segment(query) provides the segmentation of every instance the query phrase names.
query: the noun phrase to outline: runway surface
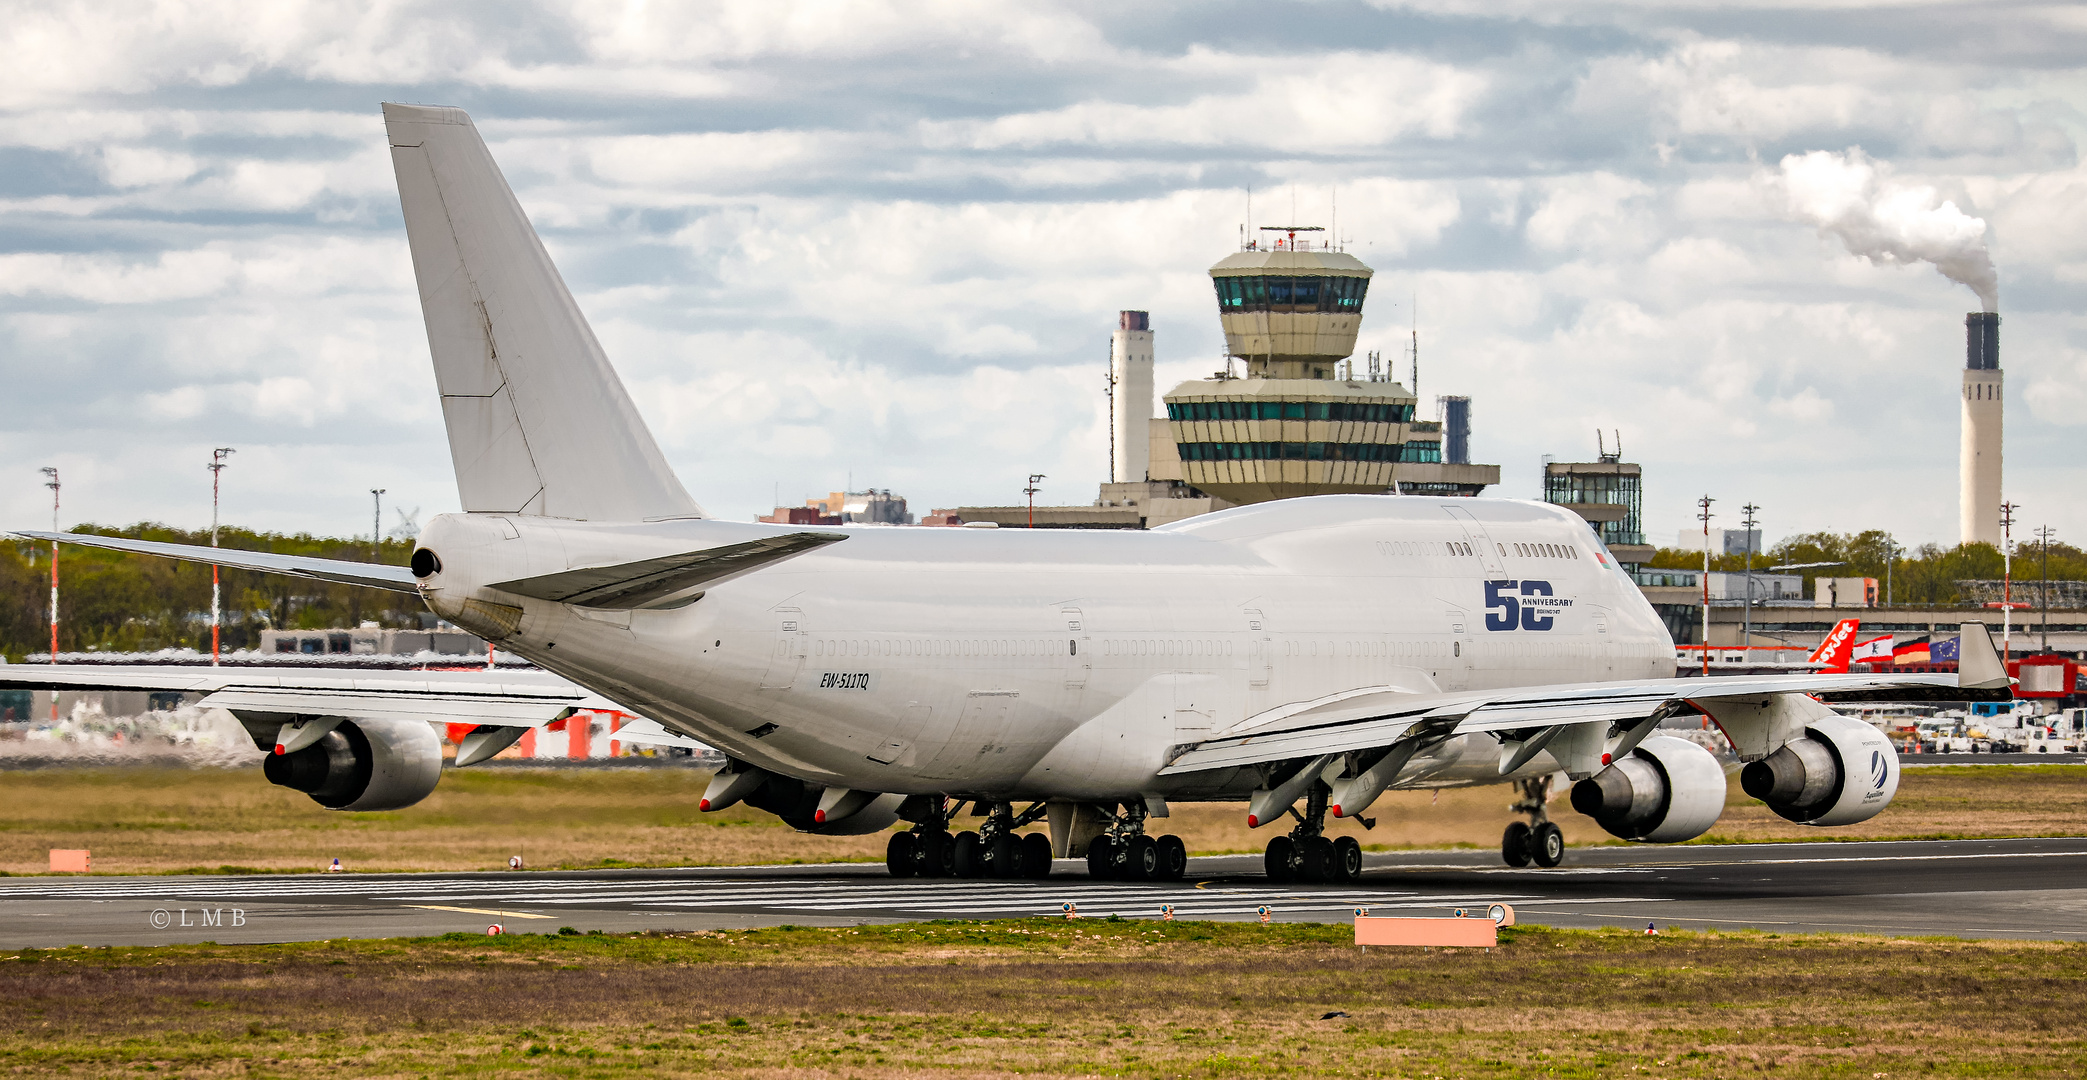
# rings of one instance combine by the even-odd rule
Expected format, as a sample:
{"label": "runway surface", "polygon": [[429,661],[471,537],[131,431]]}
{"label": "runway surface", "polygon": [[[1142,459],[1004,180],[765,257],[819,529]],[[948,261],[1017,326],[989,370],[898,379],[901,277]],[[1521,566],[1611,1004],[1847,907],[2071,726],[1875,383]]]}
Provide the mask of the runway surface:
{"label": "runway surface", "polygon": [[280,941],[480,933],[497,921],[509,931],[699,929],[1060,915],[1070,902],[1081,917],[1158,917],[1166,904],[1182,919],[1253,919],[1264,904],[1278,920],[1347,921],[1359,905],[1378,913],[1446,914],[1455,905],[1513,904],[1521,922],[1566,926],[1752,927],[1774,931],[1844,931],[1907,935],[2087,939],[2087,838],[2058,839],[1592,848],[1569,851],[1567,865],[1552,870],[1504,868],[1493,853],[1442,851],[1369,855],[1363,883],[1352,886],[1273,884],[1260,875],[1257,856],[1198,857],[1182,883],[1138,884],[1090,880],[1082,863],[1060,861],[1052,878],[1036,881],[894,880],[875,864],[521,873],[36,878],[0,882],[0,947]]}

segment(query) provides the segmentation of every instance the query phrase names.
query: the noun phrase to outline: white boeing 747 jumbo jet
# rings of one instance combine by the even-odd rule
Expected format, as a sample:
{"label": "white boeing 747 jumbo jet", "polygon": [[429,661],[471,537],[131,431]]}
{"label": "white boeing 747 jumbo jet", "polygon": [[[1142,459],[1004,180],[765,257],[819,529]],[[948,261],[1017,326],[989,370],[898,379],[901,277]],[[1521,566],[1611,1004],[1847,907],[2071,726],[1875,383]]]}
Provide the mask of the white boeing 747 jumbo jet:
{"label": "white boeing 747 jumbo jet", "polygon": [[[1291,823],[1267,844],[1267,873],[1280,879],[1351,881],[1362,871],[1359,845],[1323,836],[1326,816],[1359,817],[1384,790],[1516,783],[1526,815],[1502,839],[1507,863],[1557,865],[1565,845],[1545,813],[1554,776],[1573,782],[1571,805],[1620,838],[1675,843],[1707,832],[1727,801],[1726,773],[1706,748],[1656,731],[1666,719],[1707,715],[1739,754],[1743,789],[1790,820],[1830,827],[1869,819],[1889,804],[1898,784],[1897,758],[1884,736],[1823,702],[2009,698],[2008,677],[1981,624],[1965,624],[1960,676],[1803,674],[1679,678],[1665,627],[1581,518],[1559,507],[1522,501],[1404,496],[1316,496],[1235,508],[1140,533],[885,527],[812,529],[711,519],[677,480],[468,116],[460,109],[386,104],[383,109],[463,510],[429,521],[407,568],[34,531],[20,535],[416,593],[432,611],[538,664],[546,673],[317,673],[247,668],[0,667],[0,685],[185,690],[237,716],[268,756],[265,776],[335,810],[405,808],[430,794],[442,771],[441,746],[429,722],[473,723],[454,760],[467,767],[576,709],[615,708],[643,717],[618,738],[708,744],[730,758],[705,793],[708,811],[745,801],[805,831],[860,834],[892,827],[889,867],[897,876],[1042,876],[1055,858],[1085,857],[1096,876],[1160,880],[1184,873],[1182,842],[1147,832],[1172,801],[1247,801],[1251,826]],[[983,824],[952,836],[953,817],[967,803]]]}

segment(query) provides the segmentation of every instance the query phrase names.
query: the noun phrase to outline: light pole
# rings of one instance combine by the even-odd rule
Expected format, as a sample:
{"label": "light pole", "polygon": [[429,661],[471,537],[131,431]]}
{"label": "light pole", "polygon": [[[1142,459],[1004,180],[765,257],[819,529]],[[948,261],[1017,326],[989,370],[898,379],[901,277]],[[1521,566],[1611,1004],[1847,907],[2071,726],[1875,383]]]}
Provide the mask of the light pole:
{"label": "light pole", "polygon": [[[50,631],[50,664],[56,664],[58,653],[59,601],[59,542],[54,538],[51,544]],[[48,478],[45,484],[53,493],[53,533],[59,532],[59,512],[61,487],[58,468],[54,467],[42,467],[41,472]],[[54,690],[52,704],[52,720],[57,720],[56,692]]]}
{"label": "light pole", "polygon": [[1896,557],[1903,550],[1896,542],[1894,537],[1887,535],[1887,608],[1893,607],[1895,603],[1892,584]]}
{"label": "light pole", "polygon": [[[219,523],[220,481],[222,470],[226,467],[225,459],[235,451],[232,447],[215,448],[212,453],[212,461],[208,468],[212,475],[213,503],[211,546],[216,549],[219,545]],[[212,570],[211,630],[211,655],[213,668],[219,664],[221,632],[221,613],[220,568],[213,563]]]}
{"label": "light pole", "polygon": [[1702,523],[1704,559],[1702,581],[1702,639],[1700,643],[1701,673],[1708,676],[1708,656],[1710,629],[1710,603],[1708,575],[1710,571],[1710,545],[1708,533],[1708,525],[1713,516],[1710,506],[1715,500],[1706,494],[1699,499],[1699,519]]}
{"label": "light pole", "polygon": [[1045,478],[1045,474],[1030,474],[1024,492],[1028,499],[1027,527],[1033,529],[1034,496],[1040,489],[1038,485],[1041,480]]}
{"label": "light pole", "polygon": [[381,563],[381,496],[389,489],[370,489],[373,499],[373,538],[372,563]]}
{"label": "light pole", "polygon": [[2013,609],[2011,598],[2011,527],[2014,521],[2014,513],[2018,506],[2011,502],[2003,502],[2000,507],[2001,513],[2000,523],[2003,529],[2003,543],[2002,547],[2003,561],[2003,662],[2011,658],[2011,613]]}
{"label": "light pole", "polygon": [[2049,653],[2048,632],[2050,609],[2048,567],[2048,550],[2050,542],[2055,536],[2055,529],[2046,525],[2039,528],[2036,532],[2040,547],[2041,563],[2041,573],[2040,590],[2042,605],[2041,651],[2045,653]]}
{"label": "light pole", "polygon": [[1754,531],[1758,523],[1755,516],[1759,508],[1756,504],[1747,503],[1742,508],[1745,515],[1742,520],[1746,542],[1746,559],[1744,579],[1745,587],[1745,595],[1743,615],[1743,644],[1750,651],[1752,591],[1751,569],[1754,541]]}

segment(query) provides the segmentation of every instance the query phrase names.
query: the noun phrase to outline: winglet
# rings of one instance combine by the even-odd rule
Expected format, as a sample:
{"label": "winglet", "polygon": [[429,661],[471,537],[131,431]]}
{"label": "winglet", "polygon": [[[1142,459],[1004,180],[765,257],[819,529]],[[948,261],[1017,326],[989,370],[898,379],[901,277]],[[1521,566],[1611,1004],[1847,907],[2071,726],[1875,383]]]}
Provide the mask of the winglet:
{"label": "winglet", "polygon": [[1988,628],[1981,622],[1967,622],[1960,625],[1958,686],[1965,689],[2009,689],[2013,682],[2008,675],[2006,668],[1993,644]]}

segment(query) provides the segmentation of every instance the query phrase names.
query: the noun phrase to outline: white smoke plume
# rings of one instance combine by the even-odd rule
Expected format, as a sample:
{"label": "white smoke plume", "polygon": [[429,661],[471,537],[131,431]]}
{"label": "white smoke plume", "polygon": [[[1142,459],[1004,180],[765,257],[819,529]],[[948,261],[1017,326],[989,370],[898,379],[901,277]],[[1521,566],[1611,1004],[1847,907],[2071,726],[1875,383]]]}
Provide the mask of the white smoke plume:
{"label": "white smoke plume", "polygon": [[1779,173],[1766,176],[1766,183],[1784,202],[1788,213],[1840,238],[1849,251],[1874,263],[1903,265],[1927,261],[1949,279],[1965,285],[1977,294],[1985,311],[1998,311],[1998,276],[1986,245],[1987,222],[1962,212],[1953,201],[1942,199],[1933,187],[1900,184],[1892,180],[1888,165],[1870,160],[1858,147],[1843,154],[1821,151],[1783,157]]}

